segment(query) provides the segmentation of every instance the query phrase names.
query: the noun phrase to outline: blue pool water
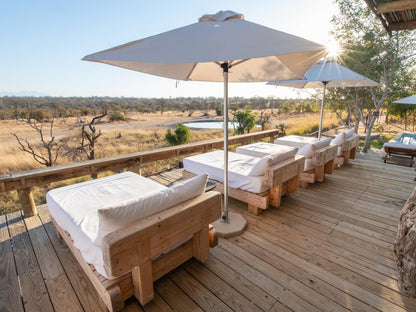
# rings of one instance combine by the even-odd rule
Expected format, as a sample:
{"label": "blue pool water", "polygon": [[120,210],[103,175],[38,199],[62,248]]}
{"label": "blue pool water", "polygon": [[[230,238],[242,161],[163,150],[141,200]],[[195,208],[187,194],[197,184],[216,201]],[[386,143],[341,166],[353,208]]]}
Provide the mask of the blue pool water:
{"label": "blue pool water", "polygon": [[[185,126],[189,128],[210,129],[223,129],[224,122],[222,121],[200,121],[198,122],[194,122],[184,123]],[[228,123],[228,127],[230,130],[234,129],[234,125],[237,125],[237,123],[234,123],[230,121]],[[257,125],[255,126],[259,127],[261,126]]]}
{"label": "blue pool water", "polygon": [[397,142],[399,142],[405,144],[409,144],[416,145],[416,134],[404,133],[400,137]]}

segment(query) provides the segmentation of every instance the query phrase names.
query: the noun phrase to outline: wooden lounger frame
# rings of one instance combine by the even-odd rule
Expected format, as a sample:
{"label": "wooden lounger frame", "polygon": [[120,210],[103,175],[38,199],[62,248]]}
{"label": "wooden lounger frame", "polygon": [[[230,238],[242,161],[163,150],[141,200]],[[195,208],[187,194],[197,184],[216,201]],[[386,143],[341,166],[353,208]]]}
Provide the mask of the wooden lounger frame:
{"label": "wooden lounger frame", "polygon": [[351,159],[355,159],[356,149],[359,140],[359,136],[355,135],[345,140],[342,146],[343,155],[341,156],[337,156],[335,159],[335,165],[340,166],[348,164],[350,158]]}
{"label": "wooden lounger frame", "polygon": [[413,160],[416,155],[416,149],[400,147],[386,146],[384,146],[384,152],[385,150],[386,154],[384,157],[384,163],[386,163],[388,159],[392,158],[392,155],[405,156],[409,157],[410,161],[409,165],[411,168],[413,164]]}
{"label": "wooden lounger frame", "polygon": [[[268,177],[270,189],[268,191],[261,193],[253,193],[251,192],[229,187],[228,193],[230,197],[240,200],[248,204],[248,212],[258,215],[270,206],[279,207],[281,202],[281,197],[287,193],[296,193],[297,191],[299,175],[304,167],[305,157],[296,155],[295,157],[281,162],[269,168]],[[224,186],[222,182],[210,179],[216,183],[215,190],[224,193]],[[196,175],[183,169],[183,178],[188,179]]]}
{"label": "wooden lounger frame", "polygon": [[300,173],[299,184],[302,188],[306,188],[310,183],[323,182],[325,174],[332,174],[335,160],[337,152],[337,145],[328,145],[314,152],[312,159],[314,165],[314,169],[308,171],[304,171]]}
{"label": "wooden lounger frame", "polygon": [[[124,307],[124,300],[134,295],[143,306],[154,298],[153,282],[189,259],[193,257],[204,263],[209,257],[209,224],[220,218],[222,205],[221,194],[214,191],[210,191],[192,199],[136,222],[129,226],[105,236],[102,241],[102,247],[105,269],[108,274],[121,277],[109,280],[97,273],[92,265],[88,264],[74,245],[70,235],[65,231],[52,219],[58,233],[64,240],[85,272],[109,311],[121,311]],[[165,254],[160,254],[167,249],[179,244],[179,246]]]}

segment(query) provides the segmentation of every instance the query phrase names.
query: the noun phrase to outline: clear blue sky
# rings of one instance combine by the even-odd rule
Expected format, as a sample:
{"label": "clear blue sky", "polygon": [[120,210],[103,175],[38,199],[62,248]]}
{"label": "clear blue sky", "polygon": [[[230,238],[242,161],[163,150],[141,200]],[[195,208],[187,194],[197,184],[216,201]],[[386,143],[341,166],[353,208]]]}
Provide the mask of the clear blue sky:
{"label": "clear blue sky", "polygon": [[[244,14],[247,20],[296,35],[323,44],[328,44],[328,33],[331,27],[330,20],[337,10],[331,0],[266,0],[262,1],[234,0],[209,1],[185,0],[170,1],[164,0],[143,1],[139,0],[1,0],[0,36],[1,40],[0,59],[0,91],[7,92],[34,91],[53,96],[121,96],[150,97],[211,96],[222,97],[222,83],[181,82],[176,87],[176,81],[122,69],[104,64],[81,61],[83,56],[124,43],[153,35],[196,22],[201,15],[222,10],[232,10]],[[266,86],[262,83],[230,84],[229,95],[246,97],[259,96],[265,97],[272,96],[277,97],[296,96],[296,92],[290,92],[288,88]]]}

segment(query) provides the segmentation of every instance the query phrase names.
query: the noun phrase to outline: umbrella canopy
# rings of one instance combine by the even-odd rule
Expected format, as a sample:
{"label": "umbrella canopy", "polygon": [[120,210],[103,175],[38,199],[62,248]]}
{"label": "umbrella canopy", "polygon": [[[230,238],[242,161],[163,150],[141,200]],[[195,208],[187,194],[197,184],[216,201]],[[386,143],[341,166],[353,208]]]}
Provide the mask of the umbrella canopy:
{"label": "umbrella canopy", "polygon": [[233,71],[229,78],[229,82],[261,82],[276,79],[302,79],[305,72],[318,60],[325,54],[325,47],[307,40],[244,20],[243,15],[229,11],[221,12],[214,15],[205,15],[196,23],[143,39],[135,41],[93,54],[85,56],[82,60],[100,62],[150,74],[180,80],[207,81],[223,81],[223,72],[220,67],[220,62],[228,62]]}
{"label": "umbrella canopy", "polygon": [[304,79],[300,80],[287,80],[271,81],[266,84],[271,85],[298,88],[323,88],[323,94],[321,106],[319,130],[318,133],[318,138],[322,137],[321,136],[323,109],[325,101],[325,92],[327,87],[356,87],[375,86],[379,86],[378,83],[347,68],[339,64],[333,60],[324,60],[319,62],[311,67],[306,73]]}
{"label": "umbrella canopy", "polygon": [[295,36],[246,21],[243,15],[230,11],[221,11],[216,14],[202,16],[197,23],[119,46],[86,56],[82,60],[100,62],[149,74],[180,80],[207,81],[224,81],[224,203],[222,221],[229,224],[228,213],[228,82],[259,82],[280,79],[300,79],[313,64],[326,54],[326,47]]}
{"label": "umbrella canopy", "polygon": [[393,103],[406,104],[416,104],[416,94],[405,98],[403,98],[398,100],[393,102]]}

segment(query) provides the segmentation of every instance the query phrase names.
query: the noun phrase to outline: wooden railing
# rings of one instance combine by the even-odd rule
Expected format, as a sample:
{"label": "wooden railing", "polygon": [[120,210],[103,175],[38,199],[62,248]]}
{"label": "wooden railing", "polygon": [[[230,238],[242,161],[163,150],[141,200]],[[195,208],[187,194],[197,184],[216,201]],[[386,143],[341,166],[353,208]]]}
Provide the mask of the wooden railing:
{"label": "wooden railing", "polygon": [[[0,193],[17,190],[20,203],[26,217],[35,215],[37,212],[31,191],[34,186],[42,185],[77,177],[94,174],[101,172],[123,168],[164,159],[222,148],[224,144],[223,138],[218,138],[194,143],[157,149],[149,151],[138,152],[105,158],[74,163],[7,174],[0,176]],[[245,144],[267,138],[272,142],[279,133],[277,129],[242,135],[229,137],[229,145],[241,144]]]}

